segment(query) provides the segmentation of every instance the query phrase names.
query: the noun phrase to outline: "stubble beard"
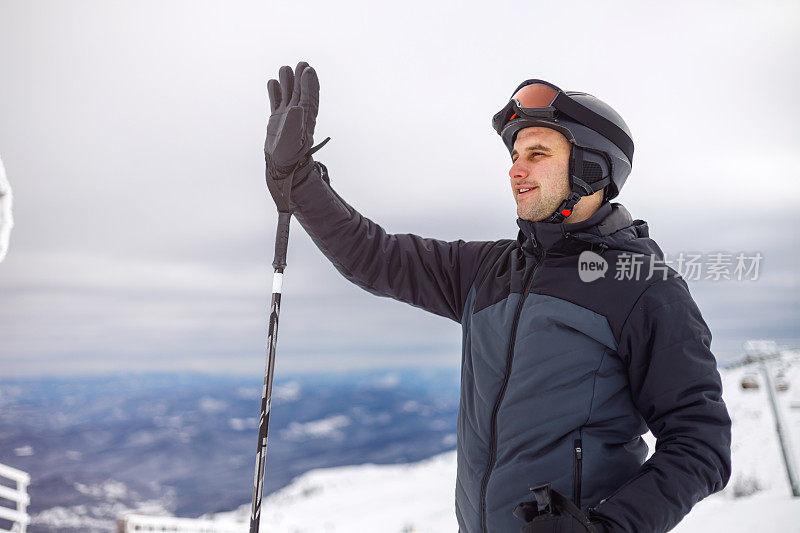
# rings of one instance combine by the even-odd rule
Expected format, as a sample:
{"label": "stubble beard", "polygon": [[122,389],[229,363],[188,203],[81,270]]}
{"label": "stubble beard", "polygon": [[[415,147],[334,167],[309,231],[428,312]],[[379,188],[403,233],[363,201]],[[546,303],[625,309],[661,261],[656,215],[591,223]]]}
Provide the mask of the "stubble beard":
{"label": "stubble beard", "polygon": [[540,188],[538,191],[541,196],[536,203],[526,199],[522,204],[518,204],[518,217],[522,219],[537,222],[541,221],[549,217],[556,209],[564,199],[568,197],[570,191],[568,183],[568,179],[566,179],[559,191],[547,193]]}

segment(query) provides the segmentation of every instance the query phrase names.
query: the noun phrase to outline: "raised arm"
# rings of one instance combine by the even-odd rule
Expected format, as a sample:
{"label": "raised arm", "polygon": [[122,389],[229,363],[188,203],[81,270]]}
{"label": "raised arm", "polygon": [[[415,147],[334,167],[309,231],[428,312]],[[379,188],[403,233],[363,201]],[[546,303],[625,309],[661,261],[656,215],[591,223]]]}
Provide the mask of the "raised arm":
{"label": "raised arm", "polygon": [[502,241],[445,241],[408,234],[388,234],[381,226],[363,216],[346,202],[330,187],[325,167],[318,162],[306,178],[292,189],[292,203],[295,216],[322,252],[346,278],[366,290],[379,296],[390,297],[460,322],[467,295],[483,260],[502,245]]}
{"label": "raised arm", "polygon": [[280,68],[279,79],[268,81],[270,112],[265,149],[267,183],[279,212],[294,214],[320,249],[345,277],[371,293],[396,299],[460,322],[468,292],[485,257],[494,249],[499,249],[504,241],[448,242],[406,234],[398,235],[388,234],[377,224],[362,216],[342,199],[331,187],[324,165],[314,162],[311,156],[316,150],[312,145],[319,103],[319,84],[316,73],[306,62],[299,62],[294,72],[287,66]]}

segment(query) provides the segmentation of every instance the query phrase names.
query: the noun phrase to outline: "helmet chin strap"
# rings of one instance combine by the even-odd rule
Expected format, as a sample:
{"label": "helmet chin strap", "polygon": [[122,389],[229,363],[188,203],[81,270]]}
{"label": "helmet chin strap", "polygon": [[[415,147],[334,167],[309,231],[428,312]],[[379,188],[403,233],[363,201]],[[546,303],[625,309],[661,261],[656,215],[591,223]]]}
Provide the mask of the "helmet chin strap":
{"label": "helmet chin strap", "polygon": [[584,163],[584,149],[572,145],[570,155],[570,165],[569,172],[571,193],[559,205],[551,215],[541,221],[547,223],[561,223],[572,214],[575,206],[582,197],[593,194],[604,187],[610,182],[610,178],[608,177],[595,181],[590,185],[584,180],[584,171],[587,167]]}
{"label": "helmet chin strap", "polygon": [[572,214],[574,207],[582,197],[581,195],[573,191],[569,195],[566,199],[562,201],[556,210],[547,218],[542,220],[542,222],[549,223],[561,223]]}

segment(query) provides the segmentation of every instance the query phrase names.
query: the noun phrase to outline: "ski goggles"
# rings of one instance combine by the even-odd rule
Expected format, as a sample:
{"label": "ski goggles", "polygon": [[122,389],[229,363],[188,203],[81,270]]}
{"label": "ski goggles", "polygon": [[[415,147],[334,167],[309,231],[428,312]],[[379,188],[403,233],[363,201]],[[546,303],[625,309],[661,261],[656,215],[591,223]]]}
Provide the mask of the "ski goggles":
{"label": "ski goggles", "polygon": [[580,103],[555,85],[542,80],[532,79],[524,82],[518,87],[509,101],[492,119],[492,124],[497,133],[502,135],[503,130],[515,120],[531,120],[558,121],[559,116],[578,123],[604,136],[616,145],[632,161],[634,147],[633,142],[626,132],[614,123]]}

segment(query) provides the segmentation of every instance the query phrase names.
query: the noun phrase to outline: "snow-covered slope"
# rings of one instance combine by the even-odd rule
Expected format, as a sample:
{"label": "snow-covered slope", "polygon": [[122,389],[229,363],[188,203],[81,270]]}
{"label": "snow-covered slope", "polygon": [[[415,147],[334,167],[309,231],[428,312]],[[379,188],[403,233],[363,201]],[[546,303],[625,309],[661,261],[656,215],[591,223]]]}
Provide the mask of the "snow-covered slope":
{"label": "snow-covered slope", "polygon": [[[800,532],[800,498],[791,498],[791,491],[776,432],[774,419],[762,378],[757,365],[753,364],[723,371],[723,394],[732,419],[732,477],[724,490],[698,503],[689,515],[673,531],[678,533],[760,531],[774,533]],[[783,372],[790,386],[788,390],[776,393],[776,399],[785,425],[784,430],[796,463],[800,456],[797,446],[800,441],[800,352],[785,353],[783,359],[770,363],[773,374]],[[750,374],[759,384],[759,390],[746,390],[741,387],[742,379]]]}
{"label": "snow-covered slope", "polygon": [[[457,532],[454,505],[454,491],[456,464],[455,452],[448,452],[417,463],[387,466],[366,465],[309,471],[283,489],[266,497],[263,504],[262,530],[273,532],[307,532],[336,531],[359,532]],[[733,472],[730,482],[724,490],[699,502],[688,516],[673,530],[680,533],[759,531],[778,533],[800,531],[800,498],[792,499],[775,430],[775,424],[760,374],[756,374],[760,389],[742,390],[741,379],[759,370],[754,364],[722,371],[724,394],[733,422]],[[791,387],[777,395],[790,439],[800,444],[800,352],[786,352],[780,361],[772,362],[773,372],[782,371]],[[218,518],[245,521],[250,509],[247,505]],[[652,451],[653,439],[649,434],[647,439]]]}
{"label": "snow-covered slope", "polygon": [[[363,465],[310,471],[301,476],[290,485],[264,499],[262,506],[262,530],[272,532],[326,532],[330,531],[365,532],[454,532],[458,530],[454,507],[456,456],[454,450],[416,463],[393,465]],[[232,518],[243,521],[249,516],[250,506],[246,505],[233,512],[217,515],[221,519],[227,520]]]}

